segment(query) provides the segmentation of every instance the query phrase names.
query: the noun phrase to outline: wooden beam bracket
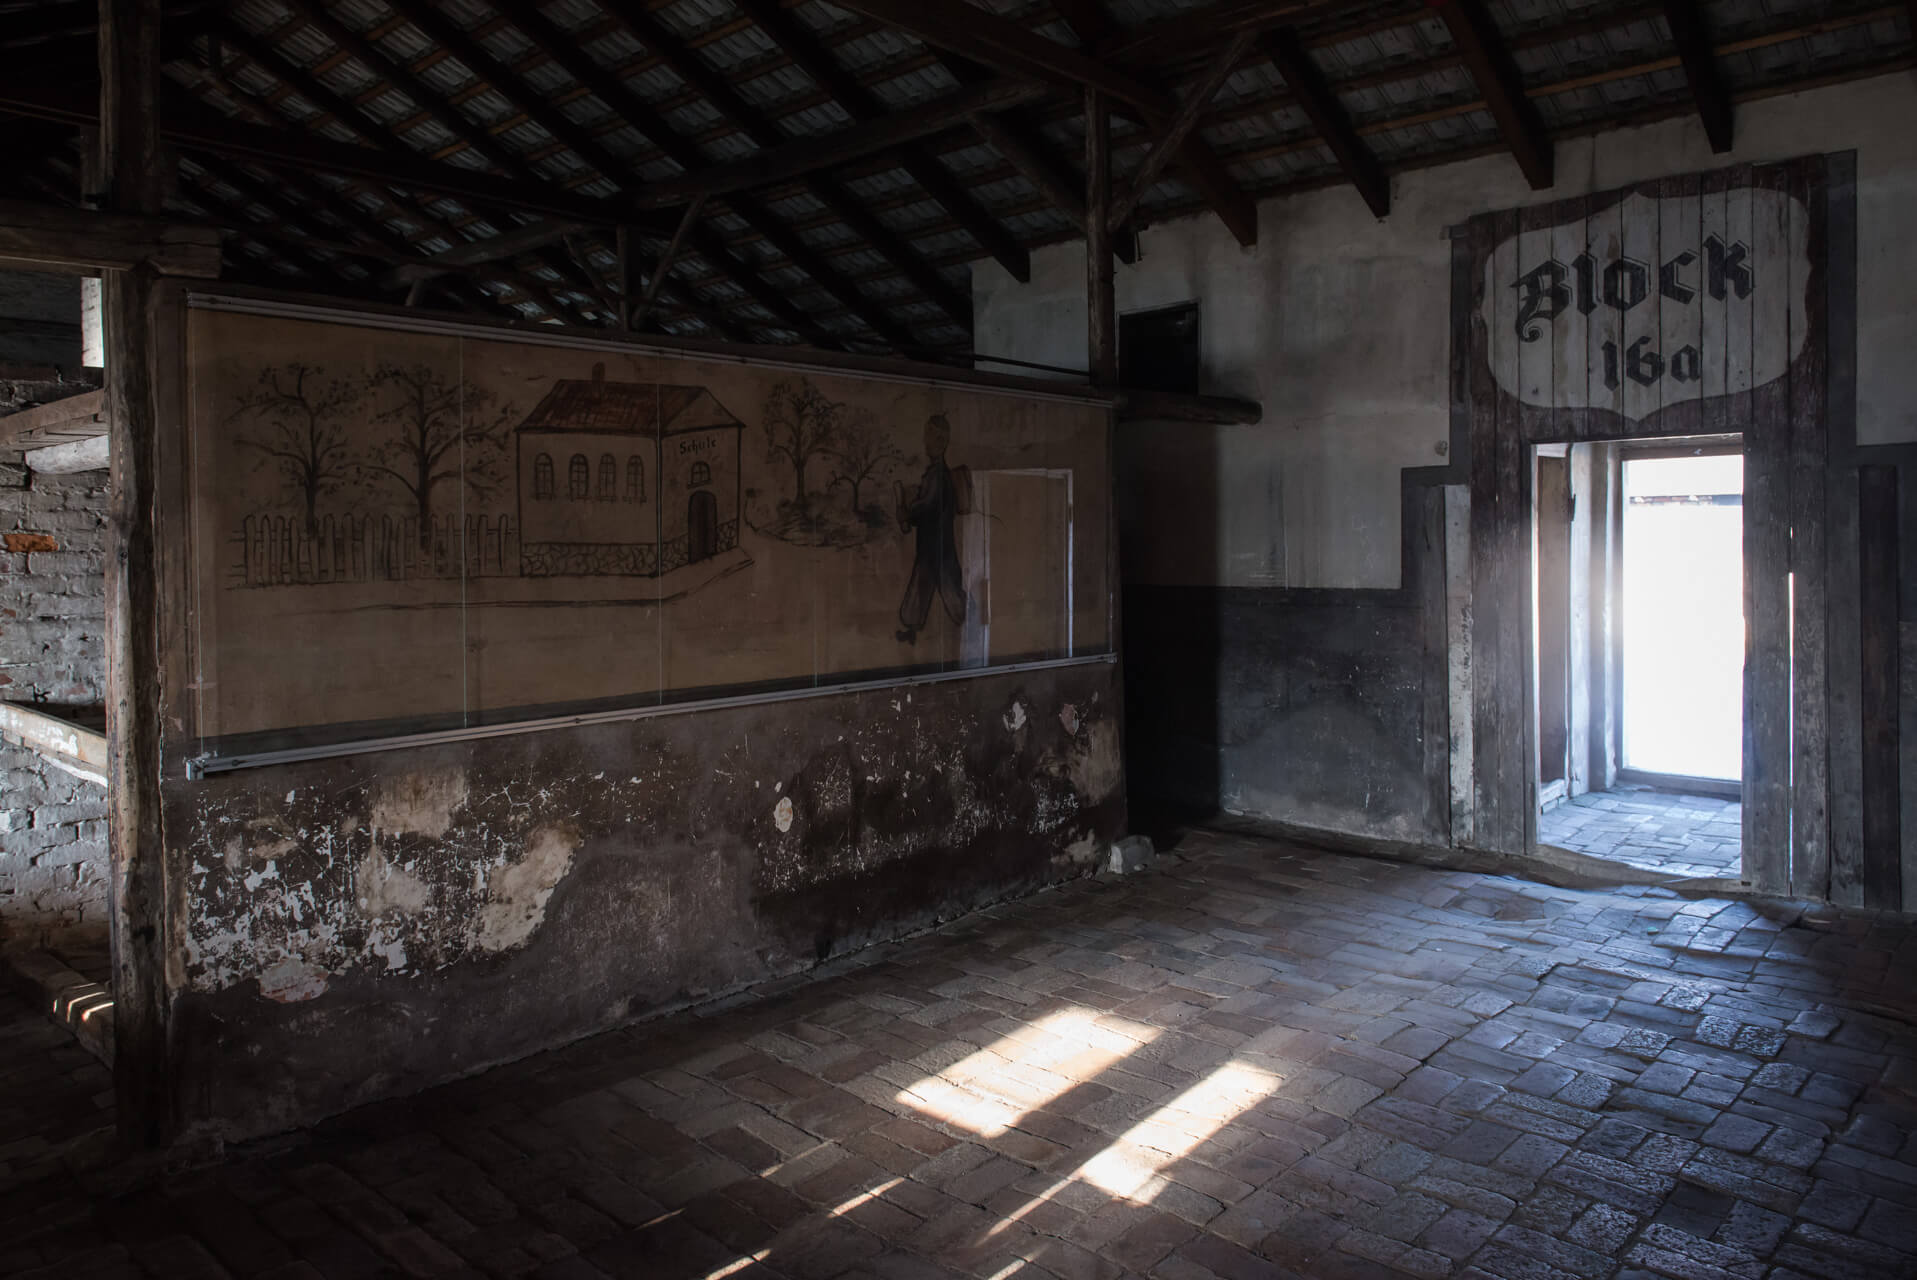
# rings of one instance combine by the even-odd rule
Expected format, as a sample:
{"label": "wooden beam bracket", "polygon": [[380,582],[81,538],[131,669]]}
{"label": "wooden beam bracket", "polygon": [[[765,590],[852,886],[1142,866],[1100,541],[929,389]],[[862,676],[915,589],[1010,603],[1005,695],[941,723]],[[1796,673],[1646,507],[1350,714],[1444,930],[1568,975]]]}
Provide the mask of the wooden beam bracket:
{"label": "wooden beam bracket", "polygon": [[44,270],[52,268],[85,274],[147,266],[162,275],[196,278],[218,278],[222,245],[216,229],[179,223],[176,219],[105,212],[0,199],[0,262]]}

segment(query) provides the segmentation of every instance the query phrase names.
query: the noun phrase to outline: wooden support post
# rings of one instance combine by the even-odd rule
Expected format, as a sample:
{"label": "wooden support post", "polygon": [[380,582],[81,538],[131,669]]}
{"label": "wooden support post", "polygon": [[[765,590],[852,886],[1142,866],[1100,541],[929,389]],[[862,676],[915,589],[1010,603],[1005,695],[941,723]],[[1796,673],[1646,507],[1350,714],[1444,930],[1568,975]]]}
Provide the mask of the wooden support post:
{"label": "wooden support post", "polygon": [[1899,475],[1895,464],[1872,464],[1859,467],[1859,547],[1862,692],[1862,819],[1861,884],[1864,906],[1892,910],[1902,909],[1901,823],[1899,787],[1901,654],[1900,650]]}
{"label": "wooden support post", "polygon": [[665,252],[655,265],[645,290],[626,327],[630,329],[637,329],[652,305],[671,268],[675,263],[689,233],[696,224],[707,199],[701,195],[694,198],[686,208],[679,225]]}
{"label": "wooden support post", "polygon": [[1086,151],[1086,238],[1088,305],[1088,366],[1094,387],[1115,387],[1118,377],[1115,322],[1114,279],[1109,215],[1111,198],[1109,99],[1098,90],[1089,88],[1084,92]]}
{"label": "wooden support post", "polygon": [[[159,450],[155,372],[154,301],[159,275],[150,263],[105,273],[106,407],[111,447],[111,488],[106,576],[106,705],[109,748],[110,933],[116,1042],[115,1095],[121,1138],[132,1147],[157,1147],[169,1138],[173,1127],[165,1028],[167,928],[161,805],[160,642],[155,467]],[[151,216],[162,212],[165,169],[159,134],[161,0],[100,0],[99,44],[101,177],[113,212]]]}

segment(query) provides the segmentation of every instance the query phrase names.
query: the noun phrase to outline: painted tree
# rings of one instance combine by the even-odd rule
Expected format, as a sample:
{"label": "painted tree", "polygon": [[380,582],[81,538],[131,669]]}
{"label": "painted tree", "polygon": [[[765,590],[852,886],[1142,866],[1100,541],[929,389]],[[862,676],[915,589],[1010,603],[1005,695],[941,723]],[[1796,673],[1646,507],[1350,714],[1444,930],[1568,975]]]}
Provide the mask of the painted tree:
{"label": "painted tree", "polygon": [[324,367],[295,362],[261,370],[255,389],[242,395],[228,421],[248,419],[255,431],[237,438],[238,446],[259,455],[257,465],[273,469],[301,502],[307,534],[316,535],[319,500],[351,480],[355,472],[346,439],[347,421],[361,401],[361,389],[344,379],[326,377]]}
{"label": "painted tree", "polygon": [[808,507],[807,465],[821,454],[829,454],[836,443],[845,405],[827,398],[809,379],[797,380],[786,379],[776,384],[768,395],[763,412],[763,427],[767,440],[767,461],[774,462],[782,459],[793,468],[796,504],[802,511]]}
{"label": "painted tree", "polygon": [[422,363],[409,365],[382,363],[368,379],[367,390],[385,402],[372,418],[390,432],[360,469],[367,478],[398,487],[417,514],[420,547],[431,549],[435,496],[445,484],[462,481],[475,498],[489,497],[505,480],[500,447],[513,411],[492,392]]}
{"label": "painted tree", "polygon": [[848,486],[854,514],[863,517],[864,509],[861,500],[861,488],[877,473],[905,460],[905,455],[893,446],[886,431],[871,410],[853,411],[827,451],[837,465],[831,483]]}

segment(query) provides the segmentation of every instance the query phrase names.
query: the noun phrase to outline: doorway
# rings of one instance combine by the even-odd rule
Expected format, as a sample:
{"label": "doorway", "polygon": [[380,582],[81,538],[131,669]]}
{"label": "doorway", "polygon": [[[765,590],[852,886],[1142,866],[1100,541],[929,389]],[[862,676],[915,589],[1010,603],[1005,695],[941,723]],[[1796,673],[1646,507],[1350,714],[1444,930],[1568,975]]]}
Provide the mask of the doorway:
{"label": "doorway", "polygon": [[1744,702],[1743,455],[1737,437],[1716,437],[1681,442],[1538,445],[1532,464],[1532,670],[1538,843],[1680,878],[1738,878],[1743,866],[1741,798]]}
{"label": "doorway", "polygon": [[718,539],[717,502],[715,496],[710,490],[696,490],[690,495],[688,509],[688,564],[699,562],[716,555]]}

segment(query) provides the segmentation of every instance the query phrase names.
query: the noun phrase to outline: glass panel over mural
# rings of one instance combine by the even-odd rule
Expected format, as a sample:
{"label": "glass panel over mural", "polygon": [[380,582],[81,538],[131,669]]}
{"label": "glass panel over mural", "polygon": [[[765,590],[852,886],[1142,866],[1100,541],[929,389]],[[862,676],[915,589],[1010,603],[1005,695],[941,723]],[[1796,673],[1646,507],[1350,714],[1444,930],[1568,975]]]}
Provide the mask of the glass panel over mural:
{"label": "glass panel over mural", "polygon": [[504,338],[413,334],[325,319],[194,309],[189,324],[201,737],[262,747],[324,741],[1108,652],[1107,408],[1088,401],[641,352],[589,351]]}

